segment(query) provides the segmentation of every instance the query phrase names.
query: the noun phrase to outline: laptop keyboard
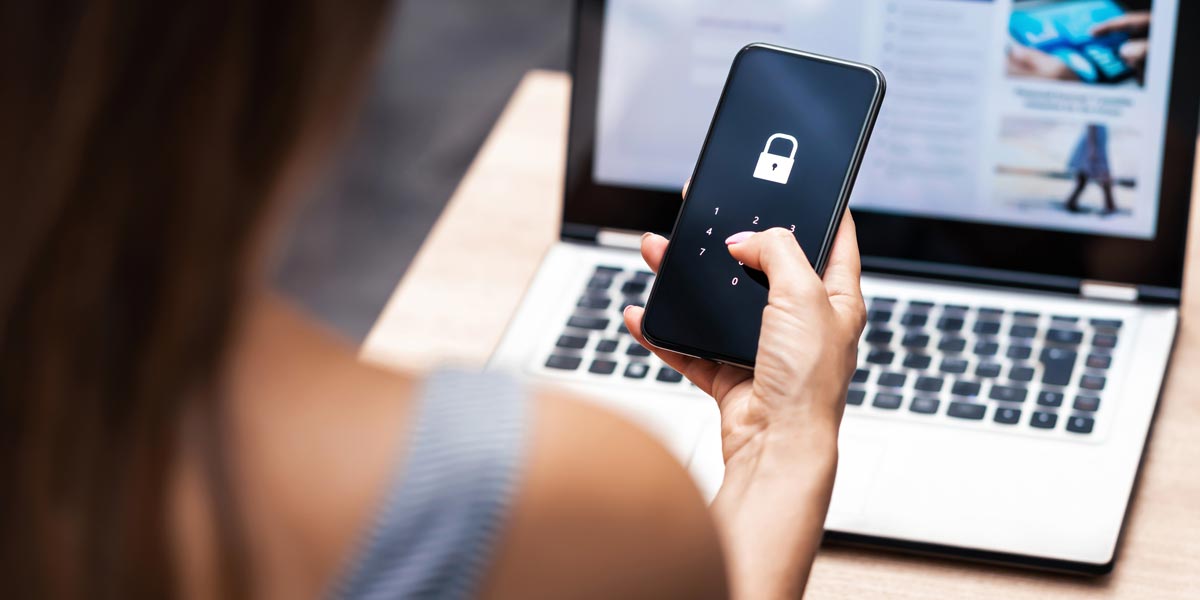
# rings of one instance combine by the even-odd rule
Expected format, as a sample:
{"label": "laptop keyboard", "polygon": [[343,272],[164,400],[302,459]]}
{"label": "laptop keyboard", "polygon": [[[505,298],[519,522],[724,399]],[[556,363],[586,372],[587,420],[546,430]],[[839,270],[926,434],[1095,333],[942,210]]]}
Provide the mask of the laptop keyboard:
{"label": "laptop keyboard", "polygon": [[625,327],[622,316],[624,308],[630,304],[643,306],[654,277],[653,272],[642,270],[629,270],[618,267],[601,265],[596,268],[578,297],[573,314],[569,318],[544,364],[545,368],[561,371],[585,371],[591,374],[633,380],[645,380],[668,386],[683,388],[685,381],[681,374],[663,363],[646,348],[636,342]]}
{"label": "laptop keyboard", "polygon": [[[929,300],[868,297],[868,323],[860,342],[859,365],[852,377],[846,399],[848,413],[933,419],[941,415],[962,424],[991,422],[1001,430],[1064,431],[1080,437],[1092,434],[1105,399],[1104,393],[1122,325],[1121,319],[1088,317],[936,302]],[[543,365],[549,371],[586,373],[591,377],[647,381],[654,385],[683,389],[684,378],[635,341],[624,325],[621,312],[629,304],[643,306],[654,276],[651,272],[603,265],[595,268]]]}
{"label": "laptop keyboard", "polygon": [[860,345],[860,364],[853,376],[847,396],[847,410],[881,413],[902,411],[927,416],[940,414],[963,421],[990,421],[1013,429],[1060,430],[1083,436],[1093,433],[1123,321],[1116,319],[1094,318],[987,307],[877,297],[868,299],[868,323]]}

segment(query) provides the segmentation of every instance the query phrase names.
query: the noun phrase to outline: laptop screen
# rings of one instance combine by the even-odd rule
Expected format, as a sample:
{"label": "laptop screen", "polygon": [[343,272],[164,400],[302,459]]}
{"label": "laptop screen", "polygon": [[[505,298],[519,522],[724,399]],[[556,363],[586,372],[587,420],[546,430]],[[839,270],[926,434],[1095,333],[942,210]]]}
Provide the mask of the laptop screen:
{"label": "laptop screen", "polygon": [[676,191],[692,170],[733,56],[747,42],[766,42],[878,65],[888,79],[888,93],[852,197],[851,208],[887,214],[1146,240],[1156,237],[1179,3],[1169,0],[1116,2],[1112,0],[757,0],[738,2],[715,0],[610,0],[603,15],[595,114],[592,177],[600,185]]}

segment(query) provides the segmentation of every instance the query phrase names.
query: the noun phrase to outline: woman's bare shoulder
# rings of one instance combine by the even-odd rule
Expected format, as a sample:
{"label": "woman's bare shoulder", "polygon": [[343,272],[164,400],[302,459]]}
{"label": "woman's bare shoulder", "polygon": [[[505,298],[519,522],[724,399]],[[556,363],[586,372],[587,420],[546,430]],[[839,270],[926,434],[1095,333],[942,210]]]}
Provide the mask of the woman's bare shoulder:
{"label": "woman's bare shoulder", "polygon": [[724,564],[716,531],[703,499],[683,467],[656,441],[639,428],[612,413],[560,393],[546,392],[534,396],[536,414],[524,479],[514,503],[485,586],[485,595],[492,597],[725,597]]}

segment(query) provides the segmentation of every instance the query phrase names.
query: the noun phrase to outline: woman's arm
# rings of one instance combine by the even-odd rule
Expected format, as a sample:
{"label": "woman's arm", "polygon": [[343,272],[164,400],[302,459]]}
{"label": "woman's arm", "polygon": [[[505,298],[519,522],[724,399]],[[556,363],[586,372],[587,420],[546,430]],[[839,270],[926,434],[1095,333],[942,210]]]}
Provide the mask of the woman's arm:
{"label": "woman's arm", "polygon": [[[732,257],[766,273],[771,284],[754,371],[654,349],[661,358],[715,398],[721,411],[725,480],[711,508],[724,542],[732,595],[747,598],[798,597],[802,592],[820,541],[836,469],[837,439],[848,381],[856,365],[858,339],[865,324],[865,308],[859,285],[860,267],[854,223],[847,212],[834,243],[824,278],[817,276],[791,233],[782,229],[734,235],[727,242]],[[648,235],[643,238],[642,252],[651,268],[657,270],[667,243],[661,236]],[[642,309],[630,306],[624,315],[631,334],[649,348],[641,334]]]}

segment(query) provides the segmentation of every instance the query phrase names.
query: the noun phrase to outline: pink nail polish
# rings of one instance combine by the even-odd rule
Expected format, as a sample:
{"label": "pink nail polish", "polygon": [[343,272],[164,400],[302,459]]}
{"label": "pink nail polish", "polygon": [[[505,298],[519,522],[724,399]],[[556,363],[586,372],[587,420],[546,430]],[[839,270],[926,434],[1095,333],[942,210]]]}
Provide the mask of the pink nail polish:
{"label": "pink nail polish", "polygon": [[728,245],[732,245],[743,242],[756,233],[751,231],[741,231],[743,232],[736,233],[728,237],[724,242]]}

